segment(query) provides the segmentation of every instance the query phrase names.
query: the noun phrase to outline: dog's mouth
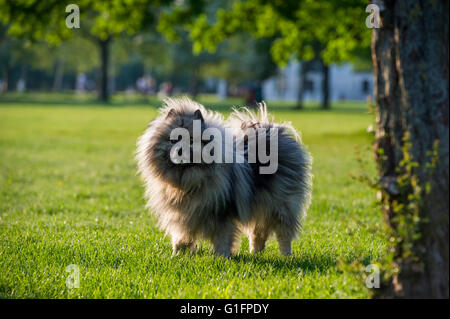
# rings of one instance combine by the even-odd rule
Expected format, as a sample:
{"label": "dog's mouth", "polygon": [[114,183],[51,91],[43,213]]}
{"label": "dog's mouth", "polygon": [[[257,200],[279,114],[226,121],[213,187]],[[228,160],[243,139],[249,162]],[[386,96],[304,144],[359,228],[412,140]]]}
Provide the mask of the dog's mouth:
{"label": "dog's mouth", "polygon": [[194,161],[190,161],[188,162],[174,163],[175,166],[186,168],[199,167],[205,167],[213,164],[211,163],[203,163],[205,162],[197,163],[192,162]]}

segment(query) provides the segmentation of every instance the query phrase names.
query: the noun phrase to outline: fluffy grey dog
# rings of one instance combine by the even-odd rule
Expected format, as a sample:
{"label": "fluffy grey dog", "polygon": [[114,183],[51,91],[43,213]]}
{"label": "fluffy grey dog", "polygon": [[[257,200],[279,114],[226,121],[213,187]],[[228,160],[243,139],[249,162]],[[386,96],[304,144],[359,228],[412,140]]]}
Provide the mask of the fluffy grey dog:
{"label": "fluffy grey dog", "polygon": [[[160,228],[171,237],[174,254],[185,249],[194,250],[198,241],[204,238],[211,241],[217,254],[229,257],[241,231],[249,237],[251,251],[255,253],[263,250],[268,236],[272,233],[276,234],[281,254],[287,255],[291,253],[291,243],[297,233],[310,202],[311,186],[311,157],[302,144],[296,130],[287,123],[277,124],[269,120],[265,104],[259,106],[259,112],[255,113],[247,109],[235,110],[227,122],[220,114],[207,110],[201,105],[187,98],[166,99],[158,117],[149,123],[147,130],[138,140],[137,158],[139,170],[145,183],[148,206],[156,215]],[[175,142],[170,137],[172,131],[177,128],[187,129],[192,137],[195,119],[201,121],[201,132],[212,127],[224,133],[227,128],[234,131],[233,145],[241,145],[246,155],[243,162],[225,163],[221,161],[206,163],[202,160],[198,163],[186,162],[174,163],[171,157]],[[258,161],[251,164],[248,160],[248,145],[262,133],[266,136],[266,143],[270,144],[271,128],[277,128],[278,154],[278,170],[273,174],[261,174],[259,169],[265,165]],[[227,149],[228,140],[219,141],[223,149]],[[210,141],[201,141],[202,148]],[[183,147],[193,147],[191,138],[190,145],[181,145]]]}

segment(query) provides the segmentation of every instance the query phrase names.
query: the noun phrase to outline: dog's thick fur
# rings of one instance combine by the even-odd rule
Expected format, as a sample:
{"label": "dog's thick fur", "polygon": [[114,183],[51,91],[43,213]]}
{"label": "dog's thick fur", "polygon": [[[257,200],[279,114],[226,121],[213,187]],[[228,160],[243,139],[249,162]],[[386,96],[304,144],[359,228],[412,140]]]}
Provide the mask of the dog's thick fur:
{"label": "dog's thick fur", "polygon": [[[278,240],[281,254],[287,255],[291,253],[291,243],[297,233],[310,202],[311,186],[311,157],[302,144],[298,135],[293,127],[287,123],[277,124],[269,120],[265,104],[260,106],[258,114],[246,109],[241,111],[235,110],[228,121],[224,120],[221,115],[207,110],[201,105],[187,98],[166,99],[160,111],[161,115],[149,123],[147,130],[138,140],[137,158],[139,170],[145,183],[148,206],[155,214],[161,228],[171,237],[174,254],[183,249],[194,250],[198,240],[207,239],[212,242],[216,253],[229,257],[240,231],[244,232],[249,238],[251,251],[255,253],[263,250],[268,236],[274,232]],[[260,163],[224,163],[174,164],[170,158],[170,151],[173,145],[170,139],[170,131],[177,127],[184,127],[192,133],[193,120],[202,120],[202,130],[211,127],[218,128],[223,132],[227,126],[234,129],[236,143],[248,143],[249,130],[265,127],[268,137],[270,128],[274,127],[278,128],[278,169],[275,174],[263,175],[259,173]]]}

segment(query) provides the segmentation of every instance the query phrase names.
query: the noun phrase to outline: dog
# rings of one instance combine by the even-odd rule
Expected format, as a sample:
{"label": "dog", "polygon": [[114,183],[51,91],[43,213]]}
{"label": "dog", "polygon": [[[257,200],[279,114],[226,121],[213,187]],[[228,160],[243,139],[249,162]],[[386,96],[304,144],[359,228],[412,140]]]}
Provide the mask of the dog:
{"label": "dog", "polygon": [[[156,215],[159,227],[171,238],[173,255],[185,250],[194,252],[199,241],[205,239],[211,242],[216,254],[227,257],[237,251],[240,234],[248,235],[251,252],[257,253],[262,251],[270,234],[275,233],[281,254],[291,255],[291,243],[300,229],[311,199],[312,177],[311,170],[312,160],[295,129],[288,123],[278,124],[269,119],[266,105],[260,103],[258,113],[247,109],[235,109],[226,121],[219,113],[208,110],[202,105],[184,97],[175,99],[168,98],[163,103],[158,117],[150,122],[144,134],[138,139],[136,156],[139,172],[144,182],[147,207]],[[261,170],[268,167],[266,162],[248,160],[261,148],[258,141],[264,141],[266,149],[277,144],[277,171],[262,175]],[[211,131],[216,132],[213,140],[219,151],[210,152],[214,160],[192,159],[212,142],[204,137]],[[173,139],[173,132],[181,129],[191,137]],[[202,139],[196,144],[192,137],[196,132]],[[232,138],[219,138],[232,131]],[[230,154],[233,162],[223,161]],[[190,150],[188,157],[183,154],[184,150]]]}

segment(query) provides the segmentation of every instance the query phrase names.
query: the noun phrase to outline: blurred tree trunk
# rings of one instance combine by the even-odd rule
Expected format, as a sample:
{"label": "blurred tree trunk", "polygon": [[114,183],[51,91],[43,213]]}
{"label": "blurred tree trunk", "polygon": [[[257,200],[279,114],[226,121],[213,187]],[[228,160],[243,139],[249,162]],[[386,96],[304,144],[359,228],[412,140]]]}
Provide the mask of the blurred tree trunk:
{"label": "blurred tree trunk", "polygon": [[257,103],[261,103],[263,100],[262,83],[262,82],[258,80],[255,84],[255,102]]}
{"label": "blurred tree trunk", "polygon": [[8,74],[8,70],[9,69],[5,68],[2,73],[2,88],[1,86],[0,91],[4,92],[8,91],[8,79],[9,81]]}
{"label": "blurred tree trunk", "polygon": [[98,40],[100,51],[101,64],[100,71],[100,77],[99,98],[104,102],[108,102],[109,98],[108,81],[109,53],[110,45],[110,37],[105,40]]}
{"label": "blurred tree trunk", "polygon": [[330,108],[329,99],[329,92],[330,88],[329,83],[329,67],[321,58],[322,72],[322,101],[321,105],[322,109],[328,109]]}
{"label": "blurred tree trunk", "polygon": [[298,96],[296,108],[298,110],[300,110],[304,108],[304,98],[306,79],[307,71],[308,65],[307,67],[308,62],[304,61],[303,61],[301,65],[300,71],[299,86]]}
{"label": "blurred tree trunk", "polygon": [[197,97],[199,88],[199,73],[197,68],[194,68],[192,71],[191,77],[190,90],[191,97],[195,99]]}
{"label": "blurred tree trunk", "polygon": [[[412,170],[411,177],[417,179],[421,189],[421,193],[417,231],[418,238],[412,241],[411,250],[406,252],[404,243],[397,243],[394,250],[394,265],[400,272],[392,277],[389,284],[377,293],[376,297],[435,298],[449,298],[449,292],[449,157],[449,51],[448,41],[449,31],[448,16],[449,2],[445,0],[439,1],[400,0],[396,1],[374,1],[380,7],[381,27],[373,30],[372,45],[372,55],[375,79],[375,93],[377,112],[377,128],[375,142],[375,151],[379,172],[383,210],[389,226],[395,234],[399,234],[401,225],[400,213],[394,208],[409,201],[412,195],[411,189],[398,188],[399,168],[403,159],[404,135],[409,133],[410,153],[411,160],[419,164]],[[439,141],[438,161],[433,174],[427,168],[430,158],[429,153],[433,148],[434,141]],[[424,191],[427,182],[431,182],[431,192]],[[407,253],[412,253],[417,259],[411,258]]]}
{"label": "blurred tree trunk", "polygon": [[27,77],[28,72],[28,68],[26,64],[23,64],[21,68],[20,75],[20,80],[22,81],[23,85],[22,89],[24,90],[21,92],[25,92],[26,91]]}
{"label": "blurred tree trunk", "polygon": [[61,91],[63,84],[64,67],[64,63],[62,59],[60,58],[58,58],[56,64],[54,80],[53,85],[53,90],[56,91]]}

